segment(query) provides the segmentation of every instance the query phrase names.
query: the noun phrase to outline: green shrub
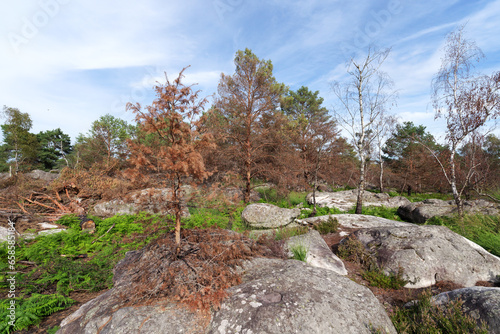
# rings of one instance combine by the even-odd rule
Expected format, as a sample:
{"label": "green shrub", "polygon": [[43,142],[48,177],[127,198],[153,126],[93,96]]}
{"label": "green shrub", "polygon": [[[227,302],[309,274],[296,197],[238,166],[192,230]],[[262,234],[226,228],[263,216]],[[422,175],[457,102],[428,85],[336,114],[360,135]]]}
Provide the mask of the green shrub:
{"label": "green shrub", "polygon": [[47,334],[55,334],[60,328],[59,326],[55,326],[55,327],[48,328],[47,330]]}
{"label": "green shrub", "polygon": [[[10,299],[5,299],[0,301],[0,318],[3,320],[0,323],[0,333],[9,333],[27,328],[30,326],[39,324],[42,318],[69,307],[75,302],[71,299],[59,294],[44,295],[38,294],[34,294],[25,299],[20,298]],[[9,318],[7,317],[10,313],[9,309],[11,300],[15,300],[16,304],[15,317],[14,327],[9,325]]]}
{"label": "green shrub", "polygon": [[293,255],[293,259],[301,261],[306,262],[308,250],[304,245],[299,244],[291,247],[290,249]]}
{"label": "green shrub", "polygon": [[403,269],[400,267],[397,273],[390,273],[389,275],[385,274],[382,270],[377,267],[371,270],[365,270],[362,274],[362,278],[369,282],[370,286],[378,287],[386,289],[400,289],[405,286],[409,282],[403,278]]}
{"label": "green shrub", "polygon": [[227,228],[230,221],[230,218],[228,214],[214,209],[196,209],[190,216],[189,218],[183,218],[182,220],[183,228],[208,228],[212,227]]}
{"label": "green shrub", "polygon": [[331,233],[336,233],[339,227],[339,224],[338,219],[330,216],[327,221],[322,221],[318,223],[313,225],[313,228],[318,231],[321,235],[323,235]]}
{"label": "green shrub", "polygon": [[338,248],[337,255],[341,258],[353,262],[357,263],[361,265],[368,270],[373,270],[378,268],[377,262],[375,256],[365,248],[363,244],[353,235],[351,235],[344,239],[341,243]]}
{"label": "green shrub", "polygon": [[277,229],[275,235],[275,240],[285,240],[291,237],[300,235],[304,234],[308,232],[308,228],[304,226],[305,227],[299,226],[301,227],[292,227],[288,228],[286,227]]}
{"label": "green shrub", "polygon": [[275,188],[259,188],[255,190],[260,193],[261,197],[260,203],[267,203],[275,205],[282,208],[292,208],[302,203],[305,206],[307,206],[306,201],[307,192],[298,192],[292,191],[285,195],[279,194]]}
{"label": "green shrub", "polygon": [[391,319],[398,333],[403,334],[487,334],[488,330],[485,323],[478,324],[472,317],[465,314],[462,309],[463,302],[459,300],[451,302],[445,307],[441,307],[436,305],[431,302],[431,291],[423,293],[419,301],[409,308],[402,308],[396,307],[395,311],[391,314]]}

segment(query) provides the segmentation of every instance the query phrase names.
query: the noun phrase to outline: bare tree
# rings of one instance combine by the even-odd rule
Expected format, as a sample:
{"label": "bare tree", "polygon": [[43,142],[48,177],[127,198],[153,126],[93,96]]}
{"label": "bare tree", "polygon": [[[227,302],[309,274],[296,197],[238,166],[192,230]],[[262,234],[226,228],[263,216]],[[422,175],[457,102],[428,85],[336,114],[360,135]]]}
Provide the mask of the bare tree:
{"label": "bare tree", "polygon": [[375,132],[376,157],[379,166],[379,188],[380,192],[384,192],[384,185],[383,181],[384,177],[384,160],[382,156],[383,149],[382,149],[388,136],[394,131],[397,120],[394,116],[381,114],[379,119],[375,126],[376,131]]}
{"label": "bare tree", "polygon": [[369,47],[366,57],[359,59],[351,59],[348,63],[347,72],[351,79],[344,83],[336,82],[332,83],[332,89],[339,101],[339,107],[334,109],[335,116],[339,124],[343,127],[350,137],[360,160],[360,176],[355,213],[361,214],[364,190],[365,186],[366,162],[369,157],[370,147],[379,129],[377,124],[388,107],[396,99],[396,93],[392,89],[393,84],[390,78],[380,70],[383,63],[389,55],[390,49],[379,50]]}
{"label": "bare tree", "polygon": [[444,117],[447,123],[446,140],[449,147],[448,168],[439,160],[441,168],[451,188],[459,214],[463,216],[463,203],[462,194],[468,185],[468,181],[477,166],[473,163],[468,168],[466,180],[460,187],[457,182],[457,167],[456,156],[457,152],[463,144],[491,119],[495,119],[499,116],[500,98],[499,94],[500,84],[500,72],[490,76],[475,76],[473,72],[474,65],[484,56],[482,52],[473,41],[466,39],[464,35],[465,25],[463,25],[448,35],[441,67],[432,82],[433,94],[432,99],[436,114],[435,118]]}

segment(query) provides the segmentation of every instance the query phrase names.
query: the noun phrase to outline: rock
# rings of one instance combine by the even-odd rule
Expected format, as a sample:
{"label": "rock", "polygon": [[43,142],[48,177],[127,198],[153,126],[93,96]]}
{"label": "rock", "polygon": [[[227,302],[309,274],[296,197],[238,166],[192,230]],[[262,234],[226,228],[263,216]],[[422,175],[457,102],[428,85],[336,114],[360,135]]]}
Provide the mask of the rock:
{"label": "rock", "polygon": [[331,192],[333,189],[329,185],[325,184],[321,184],[317,185],[316,189],[321,192]]}
{"label": "rock", "polygon": [[56,173],[47,172],[40,170],[34,170],[24,175],[34,179],[38,179],[50,182],[58,178],[60,174]]}
{"label": "rock", "polygon": [[317,230],[310,230],[307,234],[291,237],[286,241],[285,245],[289,252],[289,256],[293,258],[293,254],[291,250],[293,247],[302,246],[307,249],[307,254],[306,263],[311,266],[330,270],[340,275],[347,275],[347,271],[342,260],[337,257],[331,250]]}
{"label": "rock", "polygon": [[[319,207],[323,207],[336,208],[343,211],[347,211],[351,209],[355,206],[357,199],[357,189],[350,190],[335,192],[322,192],[316,193],[316,202]],[[404,197],[399,196],[395,197],[391,197],[385,193],[372,193],[365,190],[363,198],[363,206],[383,206],[391,208],[396,207],[410,203],[409,200]],[[309,193],[306,198],[309,204],[313,204],[312,193]]]}
{"label": "rock", "polygon": [[332,214],[334,215],[329,215],[313,217],[298,220],[297,218],[296,223],[304,225],[311,225],[320,221],[327,221],[331,217],[337,219],[341,227],[353,229],[354,228],[361,228],[384,227],[393,227],[414,226],[414,224],[403,222],[396,221],[384,218],[367,215],[349,214]]}
{"label": "rock", "polygon": [[[429,219],[435,216],[450,216],[457,213],[457,208],[454,201],[445,201],[437,199],[428,199],[421,202],[410,203],[403,205],[398,208],[398,214],[404,219],[414,223],[421,224],[425,223]],[[488,215],[496,215],[500,214],[500,205],[482,200],[477,200],[473,201],[464,201],[464,211],[470,213],[482,213]]]}
{"label": "rock", "polygon": [[170,303],[164,302],[146,306],[120,307],[122,300],[120,294],[120,289],[114,288],[102,294],[96,298],[82,305],[77,311],[66,318],[62,321],[57,334],[76,334],[99,333],[103,334],[122,333],[132,333],[151,334],[162,333],[171,334],[186,333],[200,334],[205,333],[206,321],[201,314],[197,312],[193,312],[175,303]]}
{"label": "rock", "polygon": [[[82,306],[75,312],[62,321],[58,334],[113,333],[218,333],[372,333],[371,328],[381,329],[388,333],[397,333],[380,303],[370,290],[344,277],[325,269],[310,267],[299,261],[260,258],[245,262],[239,269],[243,283],[228,290],[229,296],[222,304],[220,310],[213,312],[211,319],[198,312],[191,311],[178,304],[161,299],[148,301],[145,305],[128,305],[127,298],[136,287],[133,280],[142,274],[137,272],[137,264],[144,256],[153,257],[153,253],[158,251],[160,243],[140,251],[129,251],[123,260],[118,263],[114,270],[114,287]],[[159,261],[151,269],[154,273],[163,263]]]}
{"label": "rock", "polygon": [[462,310],[473,318],[479,323],[481,320],[487,324],[489,333],[500,334],[500,288],[486,287],[470,287],[442,293],[432,298],[432,300],[436,305],[445,306],[450,302],[458,299],[464,302],[462,306]]}
{"label": "rock", "polygon": [[255,259],[246,266],[242,284],[229,289],[231,296],[223,302],[219,311],[214,314],[208,329],[209,334],[221,333],[302,333],[306,334],[317,333],[325,334],[332,333],[373,333],[374,328],[386,333],[397,333],[383,307],[369,289],[357,284],[346,277],[334,274],[329,270],[308,266],[301,261],[287,260]]}
{"label": "rock", "polygon": [[16,235],[16,232],[12,230],[10,231],[9,232],[9,228],[0,226],[0,243],[8,240],[9,239],[8,237],[10,234],[15,235]]}
{"label": "rock", "polygon": [[46,230],[40,231],[39,230],[38,235],[41,236],[49,235],[59,233],[67,230],[65,229],[48,229],[50,230]]}
{"label": "rock", "polygon": [[474,286],[477,281],[493,281],[500,270],[500,258],[489,253],[480,246],[442,226],[415,226],[373,228],[359,230],[353,233],[366,247],[378,252],[378,261],[386,273],[392,272],[397,273],[400,266],[404,271],[404,277],[411,281],[404,287],[413,288],[429,287],[439,281],[451,281],[466,287]]}
{"label": "rock", "polygon": [[301,213],[300,209],[292,209],[280,208],[271,204],[263,203],[255,203],[247,206],[243,211],[241,216],[243,220],[250,228],[257,229],[269,229],[283,227],[291,224]]}
{"label": "rock", "polygon": [[146,305],[127,305],[127,299],[123,296],[129,296],[134,287],[132,281],[139,273],[134,273],[133,263],[138,263],[146,249],[127,252],[124,258],[115,266],[113,279],[114,287],[83,305],[75,312],[62,320],[58,334],[115,333],[142,333],[146,334],[163,333],[171,334],[184,333],[205,333],[207,322],[199,312],[193,312],[176,303],[158,300],[152,301]]}
{"label": "rock", "polygon": [[[123,199],[115,199],[110,201],[98,203],[94,208],[94,215],[102,217],[110,217],[119,214],[135,214],[141,212],[146,212],[152,214],[164,214],[162,215],[172,214],[173,212],[168,206],[169,201],[171,201],[171,190],[167,188],[150,188],[142,190],[134,191],[127,195],[127,197]],[[189,217],[190,215],[187,208],[184,203],[183,206],[182,217]]]}
{"label": "rock", "polygon": [[[242,189],[235,187],[225,187],[227,188],[222,188],[222,193],[225,198],[231,203],[238,203],[244,200],[244,192]],[[251,189],[250,194],[250,202],[258,202],[260,199],[260,194],[256,191]],[[260,187],[264,188],[264,184]]]}
{"label": "rock", "polygon": [[41,227],[39,228],[46,229],[54,229],[59,227],[58,225],[46,223],[39,223],[37,224]]}

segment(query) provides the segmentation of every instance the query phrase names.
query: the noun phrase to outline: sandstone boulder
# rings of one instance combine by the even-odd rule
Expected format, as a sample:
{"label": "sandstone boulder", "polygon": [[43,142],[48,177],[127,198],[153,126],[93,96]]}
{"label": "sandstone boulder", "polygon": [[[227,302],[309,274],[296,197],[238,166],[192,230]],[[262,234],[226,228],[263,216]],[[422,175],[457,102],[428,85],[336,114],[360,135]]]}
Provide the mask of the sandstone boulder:
{"label": "sandstone boulder", "polygon": [[[222,194],[229,202],[234,203],[238,203],[244,200],[244,193],[242,189],[241,188],[233,187],[228,187],[220,189]],[[257,191],[253,190],[251,190],[250,195],[250,202],[258,202],[260,199],[260,195]]]}
{"label": "sandstone boulder", "polygon": [[433,302],[438,305],[445,306],[450,302],[458,299],[464,302],[462,306],[464,313],[473,317],[479,323],[481,320],[487,324],[489,333],[500,334],[500,288],[484,287],[472,287],[445,292],[433,297]]}
{"label": "sandstone boulder", "polygon": [[76,334],[99,333],[104,334],[121,333],[126,334],[139,333],[148,334],[163,333],[170,334],[187,333],[200,334],[205,333],[206,321],[201,314],[189,310],[175,303],[159,302],[152,305],[144,306],[128,306],[122,307],[123,301],[120,288],[114,288],[102,294],[96,298],[82,305],[77,311],[66,318],[62,321],[57,334]]}
{"label": "sandstone boulder", "polygon": [[59,177],[59,174],[57,173],[53,173],[40,170],[34,170],[30,172],[25,174],[27,176],[34,179],[38,179],[50,182],[54,180]]}
{"label": "sandstone boulder", "polygon": [[384,218],[367,215],[349,214],[332,214],[334,215],[329,215],[313,217],[302,219],[297,219],[296,222],[303,225],[312,225],[321,221],[328,221],[329,217],[334,218],[339,222],[341,230],[342,227],[351,229],[358,228],[386,227],[394,227],[413,226],[414,224],[403,222],[396,221]]}
{"label": "sandstone boulder", "polygon": [[330,270],[340,275],[347,275],[347,271],[342,260],[337,257],[331,250],[317,230],[310,230],[307,234],[291,237],[286,241],[285,245],[289,252],[289,257],[294,256],[291,250],[295,247],[304,247],[307,251],[306,263],[311,266]]}
{"label": "sandstone boulder", "polygon": [[372,333],[377,329],[385,333],[397,333],[384,309],[370,290],[345,277],[333,273],[329,270],[307,266],[302,261],[290,260],[285,261],[266,259],[257,259],[246,265],[243,283],[229,290],[231,295],[222,305],[220,310],[214,314],[208,330],[210,334],[247,333],[302,333],[306,334],[351,333],[355,334]]}
{"label": "sandstone boulder", "polygon": [[354,234],[365,246],[378,254],[378,261],[386,273],[398,271],[399,267],[403,269],[406,277],[410,282],[405,287],[412,288],[428,287],[439,281],[451,281],[466,287],[474,286],[477,281],[493,281],[500,271],[500,258],[489,253],[480,246],[442,226],[415,226],[374,228],[358,230]]}
{"label": "sandstone boulder", "polygon": [[[454,201],[445,201],[437,199],[428,199],[421,202],[410,203],[403,205],[398,208],[398,214],[404,219],[414,223],[421,224],[425,223],[429,219],[435,216],[449,216],[457,213],[457,208]],[[496,215],[500,214],[500,204],[497,204],[482,200],[476,200],[472,201],[464,201],[464,211],[470,213],[481,213],[489,215]]]}
{"label": "sandstone boulder", "polygon": [[[94,215],[102,217],[110,217],[119,214],[135,214],[141,212],[145,212],[153,214],[173,214],[173,212],[168,205],[171,200],[171,190],[167,188],[149,188],[144,190],[133,191],[124,198],[98,203],[94,208]],[[182,217],[189,217],[190,215],[187,208],[184,203],[183,206]]]}
{"label": "sandstone boulder", "polygon": [[263,203],[255,203],[247,206],[242,213],[242,218],[245,224],[254,229],[269,229],[285,227],[293,223],[296,218],[300,215],[301,211],[299,208],[293,209],[280,208],[271,204]]}
{"label": "sandstone boulder", "polygon": [[[323,207],[336,208],[343,211],[347,211],[351,209],[355,206],[357,198],[357,189],[350,190],[335,192],[322,192],[316,193],[316,202],[319,207]],[[363,206],[374,206],[397,207],[410,203],[409,200],[404,197],[399,196],[395,197],[391,197],[386,193],[373,193],[365,190],[363,198]],[[308,203],[313,204],[312,192],[306,196]]]}

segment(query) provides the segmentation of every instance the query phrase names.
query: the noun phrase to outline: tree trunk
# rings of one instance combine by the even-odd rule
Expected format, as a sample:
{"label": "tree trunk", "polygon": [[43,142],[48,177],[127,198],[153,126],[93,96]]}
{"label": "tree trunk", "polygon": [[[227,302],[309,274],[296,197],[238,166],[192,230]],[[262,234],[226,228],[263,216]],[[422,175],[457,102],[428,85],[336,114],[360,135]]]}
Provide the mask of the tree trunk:
{"label": "tree trunk", "polygon": [[363,198],[365,183],[365,158],[363,154],[361,154],[360,176],[360,180],[358,188],[357,200],[356,205],[355,214],[362,214]]}
{"label": "tree trunk", "polygon": [[247,137],[245,141],[245,151],[246,149],[245,155],[246,153],[245,160],[245,178],[246,186],[244,196],[244,202],[249,204],[250,200],[251,180],[251,148],[250,135],[251,135],[250,131],[250,127],[248,127],[247,133]]}
{"label": "tree trunk", "polygon": [[384,163],[380,156],[379,158],[380,163],[379,185],[380,191],[382,193],[384,192],[383,179],[384,167]]}
{"label": "tree trunk", "polygon": [[175,217],[175,233],[176,251],[175,253],[177,257],[180,253],[181,247],[181,240],[180,236],[181,226],[181,208],[179,189],[179,182],[176,181],[174,186],[173,189],[173,201]]}
{"label": "tree trunk", "polygon": [[456,204],[457,206],[458,213],[461,218],[464,214],[463,209],[463,201],[457,188],[456,180],[455,161],[454,156],[455,158],[455,150],[450,151],[450,165],[451,171],[450,184],[452,189],[452,193]]}

